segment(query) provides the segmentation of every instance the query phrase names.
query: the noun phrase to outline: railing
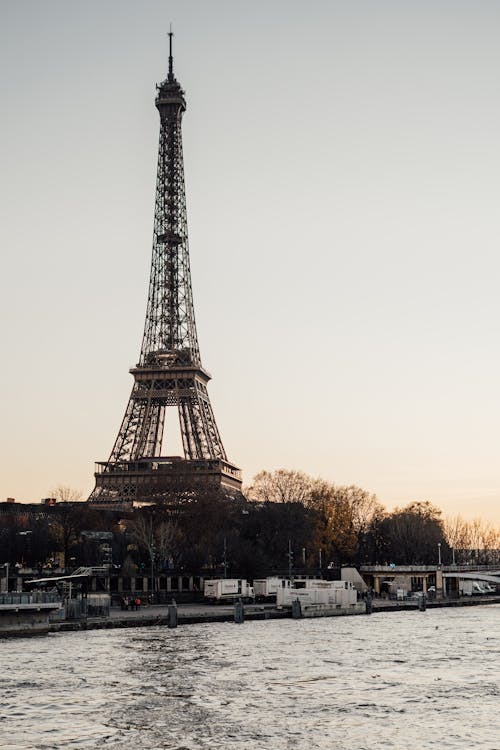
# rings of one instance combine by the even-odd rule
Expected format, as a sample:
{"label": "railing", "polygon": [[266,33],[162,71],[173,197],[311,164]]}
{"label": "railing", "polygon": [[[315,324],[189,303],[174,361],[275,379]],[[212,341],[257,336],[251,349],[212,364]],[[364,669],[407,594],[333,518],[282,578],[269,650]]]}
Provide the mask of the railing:
{"label": "railing", "polygon": [[55,592],[10,592],[0,594],[0,605],[22,605],[31,604],[54,603],[59,603],[61,599],[60,595]]}
{"label": "railing", "polygon": [[427,565],[406,565],[402,564],[386,565],[361,565],[359,569],[361,573],[397,573],[402,571],[415,572],[435,572],[437,568],[446,571],[454,571],[461,570],[465,571],[484,570],[498,570],[500,565],[488,564],[476,564],[472,563],[441,564]]}
{"label": "railing", "polygon": [[92,567],[82,567],[78,568],[68,575],[75,576],[105,576],[109,575],[109,566],[101,566],[97,567],[96,566]]}

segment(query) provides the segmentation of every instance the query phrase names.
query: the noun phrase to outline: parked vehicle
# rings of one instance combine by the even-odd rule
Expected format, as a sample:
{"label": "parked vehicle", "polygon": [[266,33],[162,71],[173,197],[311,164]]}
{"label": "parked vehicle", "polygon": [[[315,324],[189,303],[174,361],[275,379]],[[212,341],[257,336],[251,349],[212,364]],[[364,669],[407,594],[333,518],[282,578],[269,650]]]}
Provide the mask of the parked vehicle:
{"label": "parked vehicle", "polygon": [[225,601],[232,602],[242,599],[242,601],[250,601],[254,600],[254,591],[253,587],[249,585],[245,579],[211,579],[204,582],[204,598],[212,603]]}
{"label": "parked vehicle", "polygon": [[350,582],[344,581],[317,581],[309,578],[308,585],[300,587],[291,587],[278,589],[277,594],[277,606],[291,606],[294,601],[298,599],[302,604],[308,605],[317,604],[346,608],[356,604],[357,602],[357,592]]}
{"label": "parked vehicle", "polygon": [[485,582],[476,581],[468,579],[460,580],[459,587],[459,591],[462,596],[484,595],[492,592],[485,588]]}
{"label": "parked vehicle", "polygon": [[492,585],[488,582],[482,582],[485,593],[490,594],[496,593],[496,587]]}
{"label": "parked vehicle", "polygon": [[472,583],[474,583],[470,580],[460,580],[459,583],[459,594],[462,596],[472,596]]}
{"label": "parked vehicle", "polygon": [[291,579],[275,577],[269,577],[265,579],[257,579],[253,581],[253,585],[256,601],[276,601],[277,592],[279,588],[291,588]]}

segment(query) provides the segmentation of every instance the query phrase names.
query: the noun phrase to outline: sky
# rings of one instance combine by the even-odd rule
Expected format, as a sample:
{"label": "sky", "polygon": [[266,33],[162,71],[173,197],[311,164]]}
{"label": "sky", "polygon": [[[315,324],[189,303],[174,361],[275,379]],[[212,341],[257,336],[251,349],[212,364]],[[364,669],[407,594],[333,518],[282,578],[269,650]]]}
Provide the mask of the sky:
{"label": "sky", "polygon": [[202,361],[213,377],[208,392],[229,459],[242,468],[246,485],[260,469],[294,468],[339,484],[356,484],[376,494],[388,510],[416,500],[433,502],[446,514],[500,521],[500,473],[498,468],[500,355],[498,344],[499,296],[500,92],[499,2],[450,0],[337,0],[287,1],[91,0],[4,0],[0,5],[0,91],[2,114],[0,201],[0,342],[3,362],[0,371],[0,500],[37,501],[60,484],[90,493],[95,461],[108,459],[129,397],[144,324],[150,266],[159,117],[154,105],[155,85],[166,77],[169,23],[174,29],[174,69],[187,97],[183,134],[193,290]]}

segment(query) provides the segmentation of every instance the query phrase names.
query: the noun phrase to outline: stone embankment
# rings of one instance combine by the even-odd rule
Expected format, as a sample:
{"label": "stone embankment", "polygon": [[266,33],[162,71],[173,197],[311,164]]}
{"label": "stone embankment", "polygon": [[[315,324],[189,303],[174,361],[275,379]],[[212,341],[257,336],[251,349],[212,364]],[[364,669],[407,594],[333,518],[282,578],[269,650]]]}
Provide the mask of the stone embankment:
{"label": "stone embankment", "polygon": [[[109,618],[89,618],[85,620],[65,621],[50,624],[50,632],[56,632],[153,626],[157,625],[167,627],[169,623],[169,607],[164,605],[143,606],[139,611],[124,611],[113,607]],[[234,605],[192,604],[184,604],[177,607],[177,625],[219,622],[233,622],[235,613]],[[243,618],[247,621],[292,618],[291,609],[279,609],[273,604],[245,605]],[[500,596],[489,596],[454,599],[435,600],[426,602],[427,609],[451,607],[473,606],[500,603]],[[420,608],[417,600],[398,601],[376,599],[372,601],[372,613],[403,611],[407,610],[416,611]],[[363,613],[359,605],[350,612],[343,610],[336,612],[325,611],[323,616],[331,616]]]}

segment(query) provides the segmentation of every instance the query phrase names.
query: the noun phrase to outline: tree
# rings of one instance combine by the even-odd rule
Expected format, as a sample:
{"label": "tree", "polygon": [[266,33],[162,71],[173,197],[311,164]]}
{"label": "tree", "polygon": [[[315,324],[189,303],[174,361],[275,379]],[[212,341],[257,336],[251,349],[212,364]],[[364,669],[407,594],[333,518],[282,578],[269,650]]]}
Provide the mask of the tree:
{"label": "tree", "polygon": [[383,512],[382,506],[374,495],[361,488],[354,485],[346,486],[338,486],[317,479],[313,484],[307,505],[317,511],[317,546],[321,547],[329,556],[331,560],[338,563],[347,562],[354,563],[366,558],[364,547],[366,543],[373,519]]}
{"label": "tree", "polygon": [[358,562],[362,559],[366,559],[365,549],[373,519],[382,515],[383,509],[375,495],[355,485],[345,486],[338,486],[320,479],[313,478],[302,472],[281,469],[273,472],[263,471],[256,475],[252,484],[245,492],[252,500],[273,503],[300,503],[315,513],[315,529],[309,544],[316,552],[315,557],[319,558],[319,549],[331,560],[338,562]]}
{"label": "tree", "polygon": [[267,502],[297,502],[306,504],[315,480],[314,480],[302,471],[280,469],[273,472],[262,471],[255,476],[253,480],[252,485],[244,490],[244,494],[251,500]]}
{"label": "tree", "polygon": [[382,520],[379,529],[383,539],[383,546],[387,559],[397,564],[433,564],[437,562],[440,549],[443,559],[448,556],[448,547],[441,517],[441,510],[428,502],[414,502],[403,508],[397,508]]}
{"label": "tree", "polygon": [[73,552],[77,555],[81,532],[95,528],[105,528],[106,520],[101,513],[83,502],[69,502],[59,502],[50,509],[50,535],[54,542],[56,547],[62,554],[61,567],[67,567],[70,559],[70,553]]}
{"label": "tree", "polygon": [[50,491],[50,497],[55,499],[57,503],[78,502],[82,502],[84,498],[81,491],[70,487],[66,485],[58,485],[56,488]]}
{"label": "tree", "polygon": [[489,522],[478,518],[468,521],[459,516],[444,519],[444,528],[447,542],[454,551],[453,556],[457,563],[477,562],[485,564],[498,564],[499,560],[500,538],[500,531]]}
{"label": "tree", "polygon": [[[244,514],[240,515],[240,529],[231,554],[236,569],[248,577],[260,577],[275,572],[284,573],[288,567],[288,556],[289,542],[293,555],[293,567],[302,567],[302,549],[312,550],[316,515],[313,510],[300,503],[255,502],[249,505]],[[253,550],[251,558],[249,550]]]}
{"label": "tree", "polygon": [[152,571],[156,560],[163,564],[174,554],[177,531],[175,524],[169,520],[158,508],[153,507],[136,511],[131,521],[127,522],[127,531],[131,538],[136,542],[140,549],[144,550],[148,555]]}

